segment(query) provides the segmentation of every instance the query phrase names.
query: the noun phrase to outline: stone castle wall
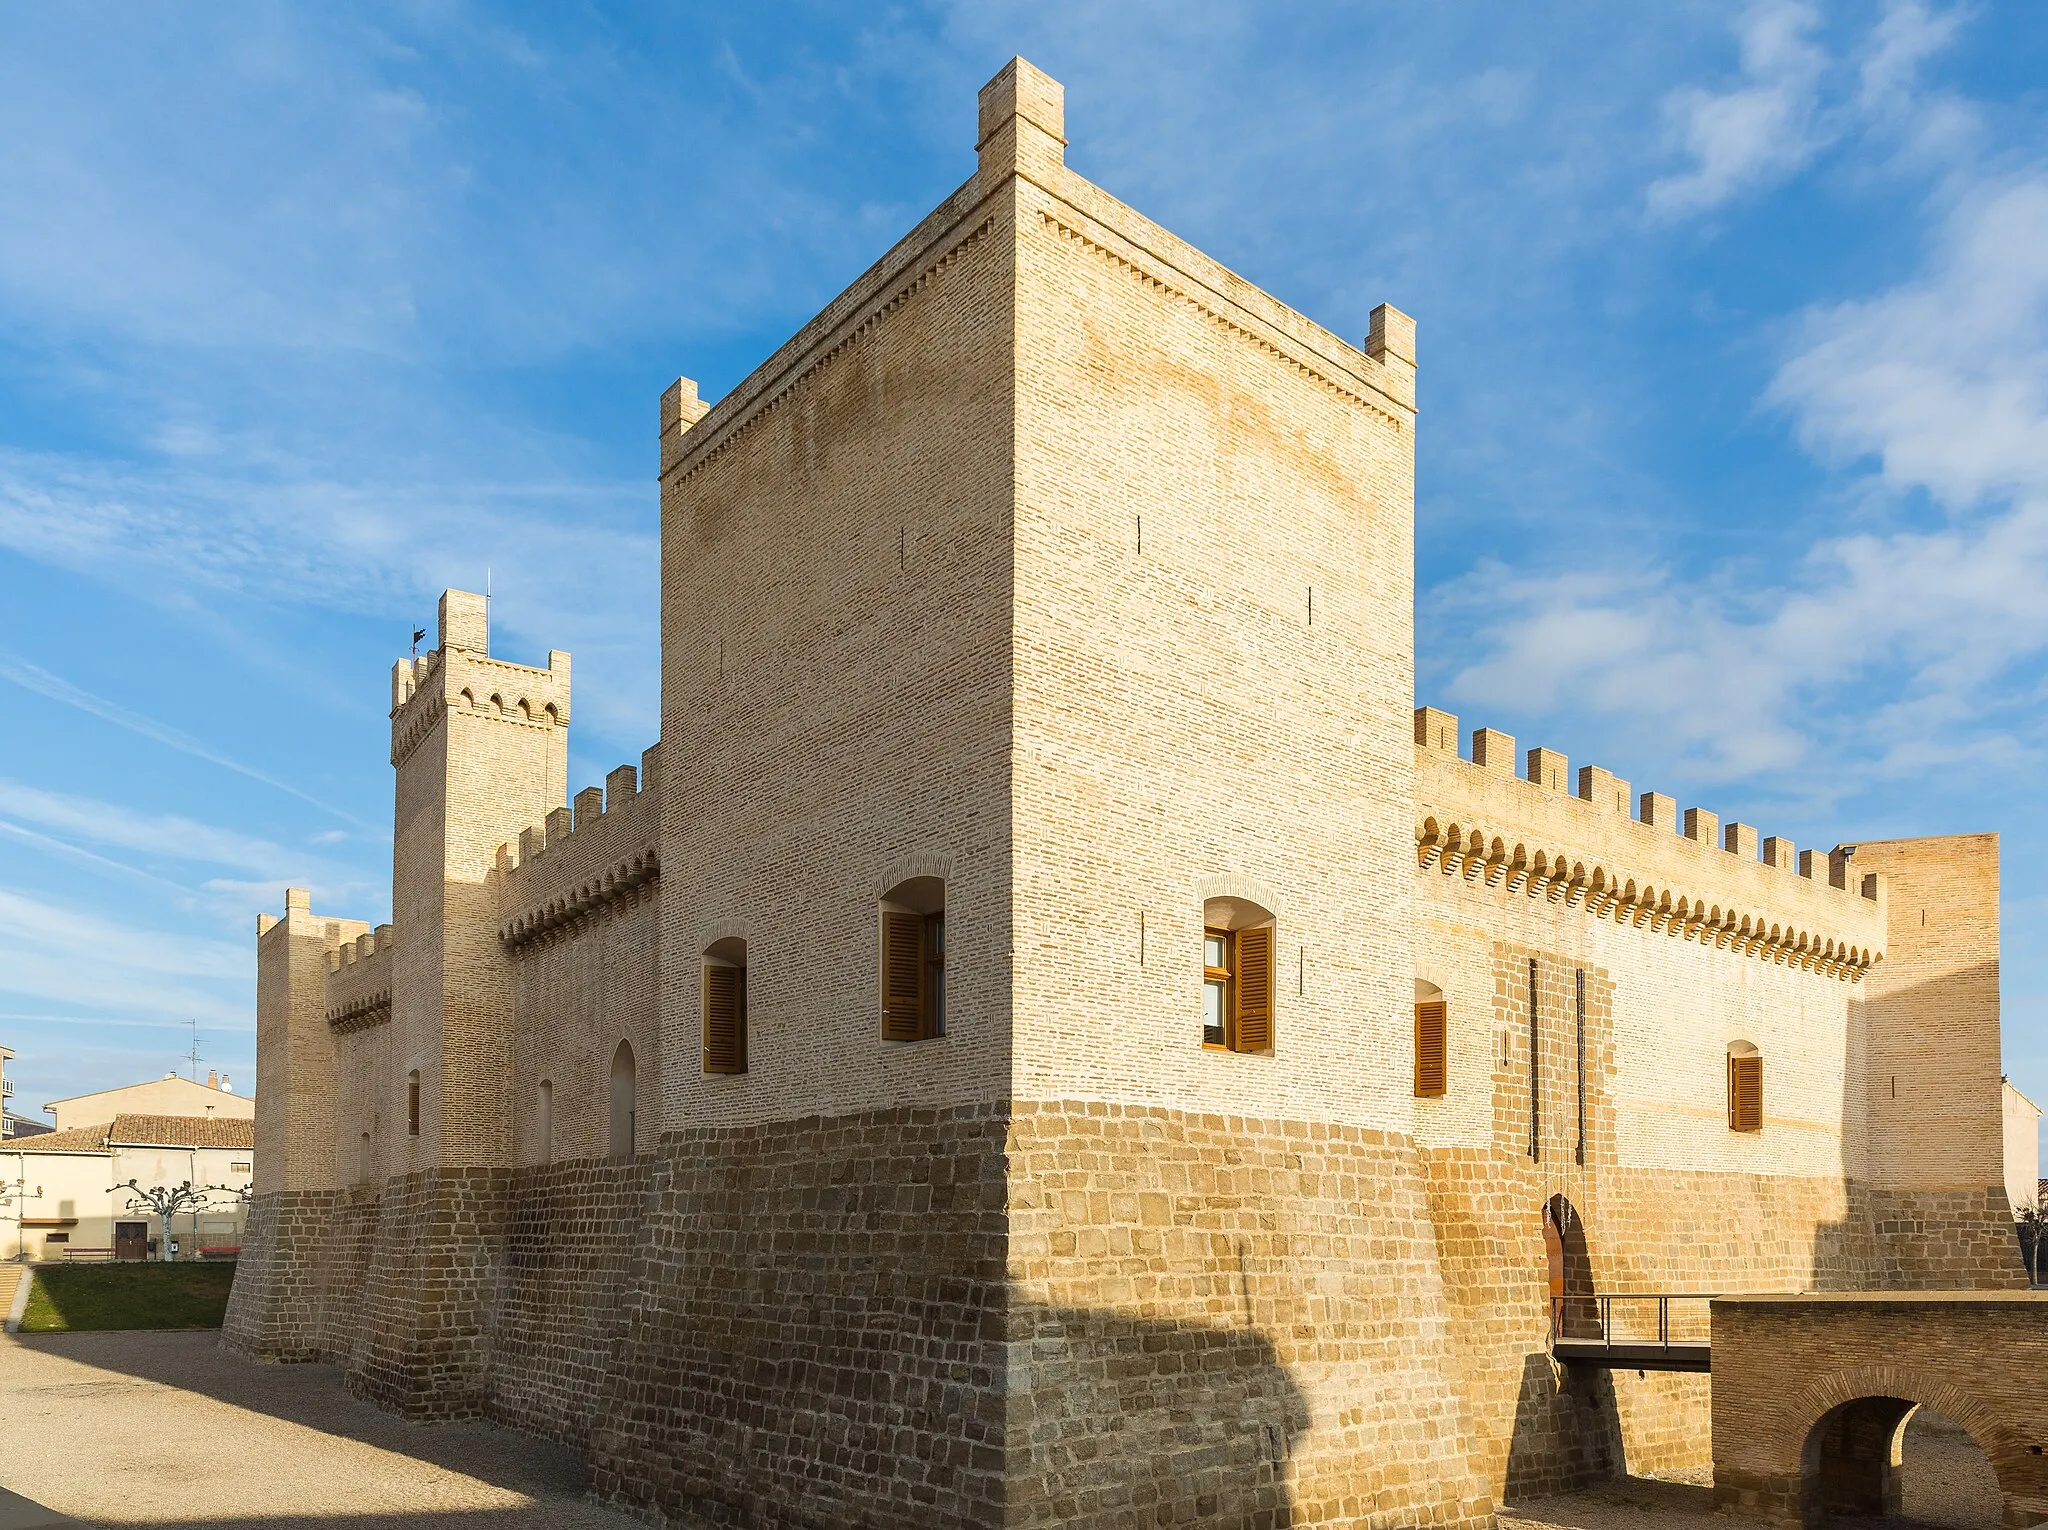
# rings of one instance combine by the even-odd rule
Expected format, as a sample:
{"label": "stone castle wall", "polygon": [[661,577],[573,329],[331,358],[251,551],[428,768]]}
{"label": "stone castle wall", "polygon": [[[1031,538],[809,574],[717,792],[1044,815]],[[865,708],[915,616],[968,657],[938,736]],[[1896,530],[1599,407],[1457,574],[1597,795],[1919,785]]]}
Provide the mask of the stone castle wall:
{"label": "stone castle wall", "polygon": [[[540,671],[488,658],[481,598],[449,592],[438,652],[393,674],[398,943],[308,982],[344,934],[297,901],[262,946],[260,1138],[285,1145],[256,1205],[225,1340],[259,1357],[334,1360],[356,1392],[417,1419],[490,1417],[586,1448],[601,1498],[685,1526],[1478,1525],[1502,1498],[1703,1461],[1710,1393],[1704,1377],[1564,1377],[1549,1360],[1543,1206],[1571,1202],[1589,1291],[1693,1291],[1866,1284],[2000,1283],[2018,1266],[2002,1204],[1888,1101],[1930,1058],[1898,1029],[1949,1024],[1973,1074],[1928,1114],[1950,1132],[1977,1121],[1976,1072],[1995,1051],[1995,855],[1892,846],[1819,859],[1658,797],[1592,770],[1571,794],[1562,758],[1483,731],[1468,765],[1444,714],[1410,716],[1414,326],[1382,307],[1361,350],[1299,317],[1065,169],[1058,86],[1018,65],[984,91],[978,173],[715,408],[680,383],[662,401],[663,744],[564,808],[568,657]],[[1275,1045],[1256,1055],[1202,1046],[1200,935],[1209,898],[1258,905],[1276,921]],[[907,878],[944,882],[944,1035],[885,1043],[877,1013],[879,901]],[[747,963],[748,1069],[714,1077],[701,1068],[702,965],[712,947]],[[1427,981],[1450,1006],[1450,1088],[1415,1099],[1412,997]],[[1726,1048],[1739,1040],[1766,1056],[1764,1130],[1734,1134],[1725,1119]],[[635,1154],[608,1161],[612,1057],[626,1041],[638,1064]],[[1899,889],[1954,912],[1897,971]],[[420,1131],[407,1129],[404,1078],[422,1074]]]}
{"label": "stone castle wall", "polygon": [[603,788],[591,787],[499,851],[492,881],[500,916],[499,941],[511,969],[513,995],[513,1159],[528,1166],[602,1157],[611,1151],[611,1067],[622,1043],[630,1049],[636,1072],[636,1150],[651,1151],[660,1137],[663,1063],[657,997],[659,973],[658,749],[649,749],[638,774],[630,764],[611,771]]}

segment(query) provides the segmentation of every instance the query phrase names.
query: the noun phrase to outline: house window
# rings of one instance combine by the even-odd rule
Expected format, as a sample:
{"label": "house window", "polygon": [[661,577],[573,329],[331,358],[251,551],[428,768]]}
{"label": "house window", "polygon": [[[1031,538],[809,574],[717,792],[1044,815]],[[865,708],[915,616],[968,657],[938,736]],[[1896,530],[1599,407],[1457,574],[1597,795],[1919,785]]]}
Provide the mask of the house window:
{"label": "house window", "polygon": [[748,1025],[746,948],[744,940],[729,938],[715,943],[705,952],[702,977],[703,1070],[708,1074],[735,1075],[747,1072]]}
{"label": "house window", "polygon": [[407,1129],[410,1136],[418,1136],[420,1128],[420,1071],[415,1069],[408,1074],[407,1091]]}
{"label": "house window", "polygon": [[70,1234],[66,1232],[49,1232],[44,1235],[44,1244],[49,1245],[61,1245],[69,1243]]}
{"label": "house window", "polygon": [[1274,944],[1273,916],[1262,908],[1238,898],[1211,899],[1204,905],[1202,1024],[1202,1042],[1205,1047],[1240,1052],[1266,1052],[1273,1048]]}
{"label": "house window", "polygon": [[1744,1040],[1729,1044],[1727,1056],[1728,1120],[1730,1130],[1738,1132],[1760,1132],[1763,1124],[1763,1067],[1761,1055],[1754,1045]]}
{"label": "house window", "polygon": [[634,1055],[629,1043],[622,1040],[615,1052],[610,1072],[610,1153],[613,1158],[631,1158],[636,1151],[637,1133],[637,1073]]}
{"label": "house window", "polygon": [[233,1173],[252,1173],[252,1162],[232,1162],[230,1168]]}
{"label": "house window", "polygon": [[1447,1006],[1442,989],[1418,978],[1415,983],[1414,1020],[1414,1096],[1421,1098],[1439,1098],[1447,1093]]}
{"label": "house window", "polygon": [[879,1000],[882,1039],[910,1043],[945,1035],[947,1015],[945,885],[941,878],[913,878],[892,889],[881,902],[879,945]]}

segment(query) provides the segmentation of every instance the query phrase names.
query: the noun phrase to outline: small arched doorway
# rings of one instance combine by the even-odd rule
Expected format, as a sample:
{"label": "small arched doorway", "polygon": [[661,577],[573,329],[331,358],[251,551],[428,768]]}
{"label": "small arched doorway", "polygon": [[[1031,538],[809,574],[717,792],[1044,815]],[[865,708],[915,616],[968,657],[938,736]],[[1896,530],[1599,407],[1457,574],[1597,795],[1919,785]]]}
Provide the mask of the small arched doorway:
{"label": "small arched doorway", "polygon": [[613,1057],[610,1073],[610,1156],[615,1159],[632,1158],[637,1148],[637,1070],[633,1052],[629,1042],[621,1041]]}
{"label": "small arched doorway", "polygon": [[1906,1398],[1874,1396],[1855,1399],[1830,1410],[1815,1423],[1802,1450],[1801,1475],[1807,1522],[1814,1525],[1833,1517],[1867,1518],[1902,1515],[1919,1524],[1940,1526],[1947,1530],[1999,1530],[2006,1520],[2004,1500],[1995,1468],[1969,1432],[1946,1416]]}
{"label": "small arched doorway", "polygon": [[1590,1257],[1583,1220],[1564,1194],[1556,1194],[1545,1203],[1542,1219],[1547,1268],[1550,1324],[1553,1337],[1597,1338],[1601,1330],[1591,1271]]}

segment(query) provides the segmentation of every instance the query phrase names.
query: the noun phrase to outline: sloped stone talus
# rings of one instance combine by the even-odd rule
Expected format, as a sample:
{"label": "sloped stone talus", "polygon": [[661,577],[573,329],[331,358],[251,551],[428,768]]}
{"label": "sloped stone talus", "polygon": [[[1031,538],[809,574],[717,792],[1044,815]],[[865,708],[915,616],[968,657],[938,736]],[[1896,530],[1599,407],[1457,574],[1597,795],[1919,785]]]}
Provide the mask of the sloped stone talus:
{"label": "sloped stone talus", "polygon": [[513,1178],[506,1219],[502,1293],[494,1315],[487,1413],[493,1419],[585,1448],[593,1426],[593,1403],[606,1393],[641,1235],[669,1177],[665,1158],[644,1154],[631,1161],[591,1159],[518,1170]]}
{"label": "sloped stone talus", "polygon": [[898,1110],[680,1133],[663,1142],[665,1182],[640,1244],[620,1342],[591,1437],[593,1490],[599,1498],[678,1524],[847,1527],[1001,1526],[1004,1522],[1003,1313],[1006,1113],[993,1106]]}
{"label": "sloped stone talus", "polygon": [[1146,1106],[1054,1101],[1017,1104],[1011,1130],[1007,1434],[1013,1526],[1107,1526],[1128,1524],[1477,1525],[1490,1522],[1492,1498],[1472,1463],[1476,1445],[1465,1413],[1422,1175],[1406,1138],[1344,1125],[1204,1115]]}
{"label": "sloped stone talus", "polygon": [[1477,1472],[1446,1325],[1422,1178],[1405,1140],[1355,1128],[1207,1116],[1091,1102],[890,1111],[689,1133],[670,1141],[592,1446],[594,1491],[610,1501],[684,1525],[1091,1527],[1192,1522],[1292,1525],[1483,1525],[1493,1505]]}

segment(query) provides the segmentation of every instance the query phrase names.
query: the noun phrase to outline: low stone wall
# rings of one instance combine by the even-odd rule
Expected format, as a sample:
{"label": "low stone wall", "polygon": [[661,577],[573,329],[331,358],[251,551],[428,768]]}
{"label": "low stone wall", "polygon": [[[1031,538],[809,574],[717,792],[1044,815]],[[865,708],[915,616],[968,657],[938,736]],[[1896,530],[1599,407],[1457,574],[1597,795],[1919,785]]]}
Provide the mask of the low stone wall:
{"label": "low stone wall", "polygon": [[2005,1524],[2013,1530],[2048,1520],[2048,1403],[2039,1382],[2048,1371],[2048,1292],[1922,1292],[1743,1297],[1716,1300],[1713,1310],[1713,1450],[1716,1505],[1786,1526],[1817,1525],[1828,1511],[1873,1513],[1896,1507],[1900,1432],[1913,1404],[1925,1404],[1965,1428],[1990,1460],[2005,1498]]}

